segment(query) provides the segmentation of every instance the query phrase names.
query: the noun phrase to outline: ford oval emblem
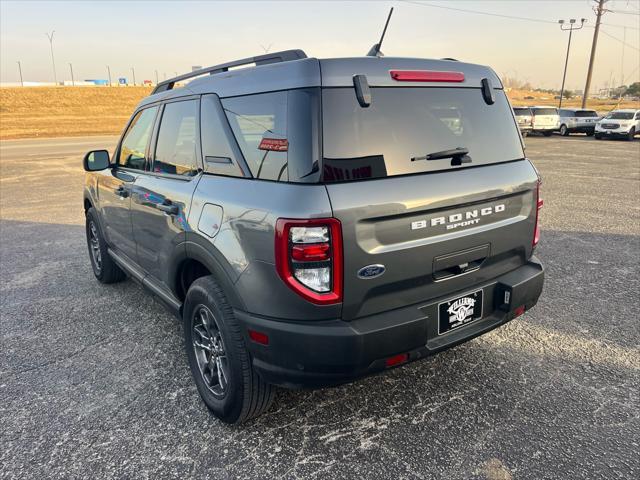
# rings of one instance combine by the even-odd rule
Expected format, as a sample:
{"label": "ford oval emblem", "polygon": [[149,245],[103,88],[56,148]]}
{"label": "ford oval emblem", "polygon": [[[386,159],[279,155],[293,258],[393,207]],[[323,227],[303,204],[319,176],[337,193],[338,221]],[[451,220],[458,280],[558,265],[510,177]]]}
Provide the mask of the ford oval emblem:
{"label": "ford oval emblem", "polygon": [[358,270],[357,274],[359,278],[364,279],[371,279],[376,278],[380,276],[384,273],[386,269],[384,265],[378,264],[369,265],[364,267]]}

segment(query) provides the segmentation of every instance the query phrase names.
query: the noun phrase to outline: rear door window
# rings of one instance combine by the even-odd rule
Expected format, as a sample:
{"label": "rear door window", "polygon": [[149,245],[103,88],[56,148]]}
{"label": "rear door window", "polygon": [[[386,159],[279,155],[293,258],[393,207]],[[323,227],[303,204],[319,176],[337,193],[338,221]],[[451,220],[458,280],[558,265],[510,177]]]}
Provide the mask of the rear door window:
{"label": "rear door window", "polygon": [[159,129],[152,169],[153,173],[161,173],[185,176],[192,176],[198,173],[197,148],[196,140],[197,136],[198,106],[197,100],[171,102],[165,105]]}
{"label": "rear door window", "polygon": [[323,90],[323,178],[325,182],[349,181],[459,168],[450,158],[426,160],[425,155],[460,148],[468,149],[471,162],[462,166],[475,166],[519,159],[524,157],[518,129],[511,113],[511,108],[502,89],[495,91],[496,102],[491,106],[486,103],[479,89],[459,88],[372,88],[372,104],[366,109],[359,105],[353,88],[332,88]]}
{"label": "rear door window", "polygon": [[514,108],[514,112],[516,116],[530,116],[531,114],[531,110],[527,108]]}
{"label": "rear door window", "polygon": [[146,165],[146,160],[145,158],[146,150],[152,131],[157,111],[157,107],[152,107],[140,111],[134,116],[122,141],[119,154],[118,164],[123,167],[138,170],[144,170]]}

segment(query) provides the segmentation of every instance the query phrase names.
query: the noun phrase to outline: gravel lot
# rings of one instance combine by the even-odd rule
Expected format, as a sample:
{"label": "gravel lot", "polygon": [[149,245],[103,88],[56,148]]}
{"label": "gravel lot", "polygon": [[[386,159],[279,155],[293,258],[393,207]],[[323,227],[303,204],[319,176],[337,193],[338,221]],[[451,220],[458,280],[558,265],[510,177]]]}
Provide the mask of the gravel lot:
{"label": "gravel lot", "polygon": [[1,142],[0,292],[1,296],[0,403],[0,478],[276,478],[477,479],[640,478],[640,308],[640,142],[602,141],[578,137],[527,138],[527,151],[544,177],[543,237],[538,253],[548,269],[545,290],[537,307],[501,329],[429,359],[339,388],[314,391],[281,391],[271,412],[238,428],[216,422],[199,399],[186,362],[180,326],[149,294],[130,281],[113,286],[100,286],[92,276],[84,239],[81,153],[90,147],[113,146],[114,138],[94,138]]}

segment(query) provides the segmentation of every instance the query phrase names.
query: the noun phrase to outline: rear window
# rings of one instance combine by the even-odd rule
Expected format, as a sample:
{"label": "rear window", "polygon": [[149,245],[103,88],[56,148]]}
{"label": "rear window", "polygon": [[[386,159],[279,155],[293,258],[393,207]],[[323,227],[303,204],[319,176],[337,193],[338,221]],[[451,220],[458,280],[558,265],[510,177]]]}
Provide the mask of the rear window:
{"label": "rear window", "polygon": [[528,108],[514,108],[514,112],[516,116],[531,116],[531,110]]}
{"label": "rear window", "polygon": [[557,109],[553,108],[536,108],[538,109],[533,109],[533,113],[536,115],[557,115],[558,113]]}
{"label": "rear window", "polygon": [[574,116],[583,118],[586,117],[598,117],[598,115],[596,111],[590,110],[581,110],[575,112]]}
{"label": "rear window", "polygon": [[452,169],[452,158],[433,160],[416,159],[433,153],[459,148],[466,148],[472,161],[462,166],[475,166],[524,158],[519,133],[503,90],[495,90],[496,102],[491,106],[485,102],[479,89],[457,88],[418,88],[371,88],[372,104],[366,109],[359,105],[353,88],[324,89],[322,93],[323,125],[323,180],[330,183]]}

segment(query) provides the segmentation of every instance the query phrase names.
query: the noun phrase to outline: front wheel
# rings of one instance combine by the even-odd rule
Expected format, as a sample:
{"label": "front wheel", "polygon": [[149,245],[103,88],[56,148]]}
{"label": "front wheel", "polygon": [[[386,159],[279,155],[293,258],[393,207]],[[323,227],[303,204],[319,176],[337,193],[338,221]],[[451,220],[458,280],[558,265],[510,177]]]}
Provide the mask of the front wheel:
{"label": "front wheel", "polygon": [[241,328],[223,291],[213,277],[205,276],[196,280],[188,290],[183,311],[183,321],[185,344],[189,365],[200,396],[215,416],[225,423],[233,424],[240,423],[261,414],[269,408],[275,395],[275,388],[263,381],[254,370]]}
{"label": "front wheel", "polygon": [[595,132],[594,137],[597,140],[599,140],[603,137],[600,134],[596,133]]}
{"label": "front wheel", "polygon": [[108,249],[98,221],[97,214],[93,207],[86,212],[86,238],[93,272],[96,279],[105,284],[116,283],[125,279],[126,275],[115,262],[108,253]]}
{"label": "front wheel", "polygon": [[569,132],[567,126],[563,124],[560,128],[560,135],[564,136],[568,136],[569,134]]}
{"label": "front wheel", "polygon": [[634,139],[635,133],[635,129],[636,128],[632,127],[629,132],[627,136],[627,140],[630,141],[632,141]]}

